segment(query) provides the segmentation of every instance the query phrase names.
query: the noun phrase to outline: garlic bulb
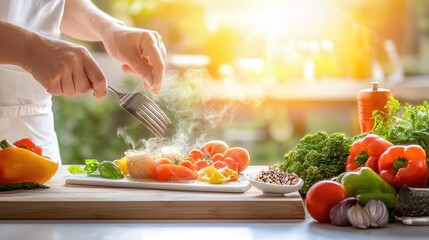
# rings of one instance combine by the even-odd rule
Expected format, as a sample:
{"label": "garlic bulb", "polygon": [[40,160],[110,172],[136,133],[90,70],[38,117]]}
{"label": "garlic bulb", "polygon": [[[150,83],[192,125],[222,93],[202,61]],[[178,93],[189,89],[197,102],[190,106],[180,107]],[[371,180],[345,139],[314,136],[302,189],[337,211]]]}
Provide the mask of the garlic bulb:
{"label": "garlic bulb", "polygon": [[347,217],[352,226],[359,228],[364,229],[368,228],[371,224],[370,218],[367,212],[357,203],[349,209],[348,209],[347,213]]}
{"label": "garlic bulb", "polygon": [[383,227],[388,223],[389,219],[389,214],[387,208],[384,203],[380,200],[369,200],[363,209],[366,211],[370,218],[371,226],[374,227]]}
{"label": "garlic bulb", "polygon": [[347,217],[347,210],[351,207],[357,203],[357,199],[353,197],[352,197],[345,199],[340,202],[330,209],[330,217],[331,223],[337,226],[346,226],[350,224]]}

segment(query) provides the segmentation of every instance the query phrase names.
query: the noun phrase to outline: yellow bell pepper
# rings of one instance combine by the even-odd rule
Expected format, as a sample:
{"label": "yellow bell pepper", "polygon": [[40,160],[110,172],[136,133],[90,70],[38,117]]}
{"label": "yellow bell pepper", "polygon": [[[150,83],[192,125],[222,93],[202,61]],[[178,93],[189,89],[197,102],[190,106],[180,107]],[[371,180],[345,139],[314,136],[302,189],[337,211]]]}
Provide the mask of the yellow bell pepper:
{"label": "yellow bell pepper", "polygon": [[5,184],[25,182],[34,182],[42,184],[46,182],[54,176],[58,168],[58,162],[52,160],[48,157],[38,155],[26,149],[22,148],[18,148],[12,145],[12,146],[4,148],[3,150],[0,150],[0,184]]}
{"label": "yellow bell pepper", "polygon": [[124,176],[127,176],[128,174],[128,170],[126,160],[127,162],[127,158],[126,156],[119,159],[113,161],[113,162],[122,172]]}

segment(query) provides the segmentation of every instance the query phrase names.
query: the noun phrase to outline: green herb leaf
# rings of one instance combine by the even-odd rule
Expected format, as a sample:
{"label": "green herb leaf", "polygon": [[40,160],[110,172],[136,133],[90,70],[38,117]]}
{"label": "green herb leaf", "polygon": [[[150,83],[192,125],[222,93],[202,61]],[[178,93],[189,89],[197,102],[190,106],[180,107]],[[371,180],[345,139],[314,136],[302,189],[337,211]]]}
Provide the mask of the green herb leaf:
{"label": "green herb leaf", "polygon": [[73,174],[86,173],[86,172],[82,167],[75,165],[73,165],[69,167],[68,170],[71,174]]}
{"label": "green herb leaf", "polygon": [[95,172],[99,167],[100,166],[100,162],[99,162],[95,159],[86,159],[85,162],[86,165],[84,169],[88,174]]}
{"label": "green herb leaf", "polygon": [[100,166],[99,168],[100,176],[104,178],[115,179],[120,179],[124,178],[124,177],[121,171],[113,162],[107,161],[103,161]]}

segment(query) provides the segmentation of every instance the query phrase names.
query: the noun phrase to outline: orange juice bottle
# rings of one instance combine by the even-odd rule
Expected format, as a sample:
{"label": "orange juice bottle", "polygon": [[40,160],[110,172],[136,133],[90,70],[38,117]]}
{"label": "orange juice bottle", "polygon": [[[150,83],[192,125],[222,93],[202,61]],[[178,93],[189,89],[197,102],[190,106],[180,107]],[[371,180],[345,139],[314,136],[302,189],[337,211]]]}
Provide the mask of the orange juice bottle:
{"label": "orange juice bottle", "polygon": [[372,116],[374,110],[378,110],[383,112],[386,116],[390,115],[390,108],[384,108],[388,101],[393,96],[391,92],[387,89],[379,88],[379,82],[371,82],[371,88],[362,90],[358,93],[357,97],[358,105],[359,121],[360,125],[361,133],[370,132],[374,125],[374,120]]}

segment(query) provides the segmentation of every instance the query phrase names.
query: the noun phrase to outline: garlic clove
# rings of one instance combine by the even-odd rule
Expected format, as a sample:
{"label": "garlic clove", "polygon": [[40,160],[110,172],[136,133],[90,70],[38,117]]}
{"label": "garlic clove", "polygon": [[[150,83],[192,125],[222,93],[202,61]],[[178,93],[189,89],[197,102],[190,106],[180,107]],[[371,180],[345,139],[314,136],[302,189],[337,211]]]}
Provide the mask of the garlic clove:
{"label": "garlic clove", "polygon": [[358,228],[362,229],[366,229],[371,225],[370,218],[367,212],[357,203],[356,204],[349,208],[347,212],[347,217],[351,225]]}
{"label": "garlic clove", "polygon": [[374,227],[383,227],[388,223],[389,219],[389,213],[386,206],[385,205],[381,200],[369,200],[363,209],[366,211],[370,218],[371,226]]}

